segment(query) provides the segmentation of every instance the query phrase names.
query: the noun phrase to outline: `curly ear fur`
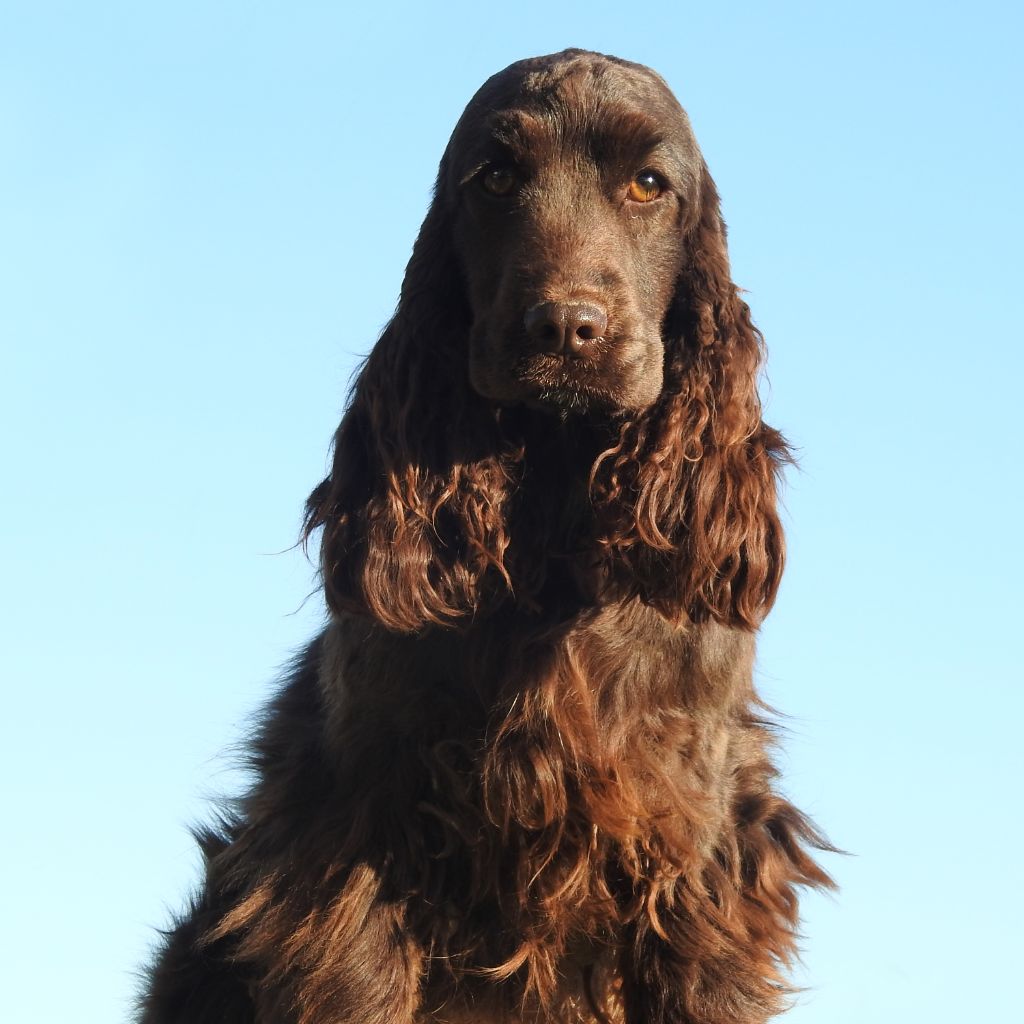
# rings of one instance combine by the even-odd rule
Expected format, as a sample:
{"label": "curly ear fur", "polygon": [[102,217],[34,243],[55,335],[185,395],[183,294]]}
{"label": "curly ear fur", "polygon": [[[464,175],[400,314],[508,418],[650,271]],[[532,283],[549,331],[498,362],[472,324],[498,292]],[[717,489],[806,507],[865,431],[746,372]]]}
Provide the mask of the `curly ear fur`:
{"label": "curly ear fur", "polygon": [[335,436],[332,471],[307,500],[304,538],[323,526],[321,569],[327,600],[333,610],[369,611],[381,624],[398,631],[413,631],[427,624],[448,624],[477,607],[484,576],[507,577],[502,558],[507,546],[505,503],[516,481],[519,454],[499,438],[496,415],[468,384],[466,350],[469,314],[454,253],[443,185],[445,166],[442,162],[434,202],[423,225],[406,272],[398,309],[357,376],[349,407]]}
{"label": "curly ear fur", "polygon": [[757,386],[764,341],[731,279],[723,220],[715,186],[705,166],[702,172],[701,201],[693,222],[684,228],[684,263],[665,325],[665,382],[661,398],[640,416],[623,425],[617,445],[599,456],[592,473],[592,490],[610,574],[632,588],[669,619],[715,620],[756,629],[774,600],[784,564],[784,538],[776,507],[777,480],[781,467],[792,459],[782,435],[762,422]]}

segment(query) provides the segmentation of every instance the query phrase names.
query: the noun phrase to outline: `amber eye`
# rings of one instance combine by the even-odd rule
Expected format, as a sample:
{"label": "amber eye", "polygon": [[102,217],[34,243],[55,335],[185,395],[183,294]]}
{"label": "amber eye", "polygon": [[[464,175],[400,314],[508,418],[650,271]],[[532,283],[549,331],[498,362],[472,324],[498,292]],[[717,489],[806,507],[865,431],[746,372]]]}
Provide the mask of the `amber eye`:
{"label": "amber eye", "polygon": [[643,203],[649,202],[659,197],[665,188],[660,177],[652,171],[645,170],[638,173],[629,184],[628,192],[629,198],[636,202]]}
{"label": "amber eye", "polygon": [[500,197],[507,196],[512,193],[519,183],[518,177],[514,169],[506,165],[496,165],[486,169],[482,175],[481,182],[484,189],[492,195]]}

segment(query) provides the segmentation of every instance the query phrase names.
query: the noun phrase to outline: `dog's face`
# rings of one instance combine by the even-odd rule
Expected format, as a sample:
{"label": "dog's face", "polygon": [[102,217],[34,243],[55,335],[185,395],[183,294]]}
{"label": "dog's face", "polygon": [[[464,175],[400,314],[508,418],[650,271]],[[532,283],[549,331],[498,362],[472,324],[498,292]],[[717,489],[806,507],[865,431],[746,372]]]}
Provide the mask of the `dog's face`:
{"label": "dog's face", "polygon": [[454,208],[455,241],[466,283],[472,319],[469,356],[470,382],[481,395],[501,405],[525,404],[560,411],[609,413],[642,410],[655,401],[662,387],[664,353],[662,327],[683,262],[685,234],[699,199],[702,161],[685,113],[659,77],[645,68],[603,57],[573,53],[518,63],[487,82],[471,102],[455,130],[444,161],[441,184]]}

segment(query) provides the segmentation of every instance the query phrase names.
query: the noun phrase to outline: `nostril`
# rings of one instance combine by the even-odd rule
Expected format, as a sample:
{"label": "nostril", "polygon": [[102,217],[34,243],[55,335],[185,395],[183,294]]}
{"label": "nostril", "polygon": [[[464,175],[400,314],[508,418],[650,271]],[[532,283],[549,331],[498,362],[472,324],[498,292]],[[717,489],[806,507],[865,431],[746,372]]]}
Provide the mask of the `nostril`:
{"label": "nostril", "polygon": [[564,348],[566,329],[566,317],[564,305],[556,302],[541,302],[529,309],[524,318],[524,324],[527,334],[536,345],[545,351],[558,352]]}
{"label": "nostril", "polygon": [[570,347],[575,352],[581,352],[588,348],[590,343],[603,337],[607,329],[608,323],[607,313],[604,308],[594,303],[577,302],[567,304],[567,330]]}

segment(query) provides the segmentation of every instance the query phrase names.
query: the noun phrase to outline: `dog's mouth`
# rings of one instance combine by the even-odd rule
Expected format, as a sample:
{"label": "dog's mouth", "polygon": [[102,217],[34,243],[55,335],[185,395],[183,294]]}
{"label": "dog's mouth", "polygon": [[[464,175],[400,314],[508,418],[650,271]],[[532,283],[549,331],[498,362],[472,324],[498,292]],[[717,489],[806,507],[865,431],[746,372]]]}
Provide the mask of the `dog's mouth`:
{"label": "dog's mouth", "polygon": [[523,403],[529,406],[566,413],[584,413],[596,409],[613,410],[619,407],[606,369],[602,369],[595,360],[578,356],[546,353],[534,353],[518,358],[511,368],[511,374],[521,389]]}

